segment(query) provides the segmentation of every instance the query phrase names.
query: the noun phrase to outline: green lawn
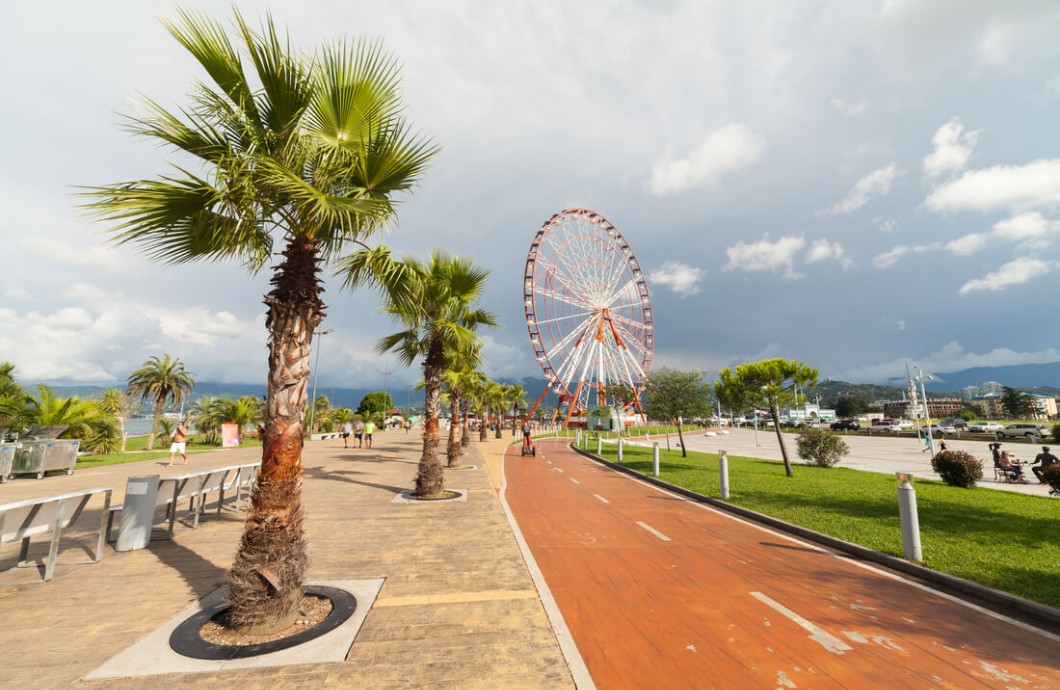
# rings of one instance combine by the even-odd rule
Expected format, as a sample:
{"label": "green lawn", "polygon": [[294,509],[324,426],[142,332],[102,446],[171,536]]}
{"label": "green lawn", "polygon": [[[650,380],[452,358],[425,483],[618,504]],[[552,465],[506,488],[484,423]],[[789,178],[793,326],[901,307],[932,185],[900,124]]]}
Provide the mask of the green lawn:
{"label": "green lawn", "polygon": [[[915,482],[925,566],[1056,607],[1060,607],[1060,540],[1056,539],[1060,500],[985,488],[966,490],[919,478]],[[782,462],[729,456],[730,503],[892,555],[902,557],[896,479],[892,476],[837,467],[828,469],[795,464],[795,478],[786,478]],[[714,498],[720,498],[717,455],[689,452],[688,457],[660,448],[660,479]],[[626,445],[623,452],[624,465],[644,474],[652,473],[651,449]],[[608,443],[602,453],[607,460],[616,461],[616,447]]]}
{"label": "green lawn", "polygon": [[[168,459],[169,455],[168,449],[170,444],[168,440],[156,440],[154,450],[146,451],[147,441],[146,436],[128,438],[125,453],[112,453],[104,455],[85,455],[78,458],[76,468],[81,469],[156,459]],[[188,437],[187,452],[189,456],[215,451],[221,448],[219,440],[214,443],[206,443],[202,434],[192,434]],[[248,437],[243,442],[242,447],[260,446],[260,442],[256,438]],[[178,454],[175,462],[181,462]]]}

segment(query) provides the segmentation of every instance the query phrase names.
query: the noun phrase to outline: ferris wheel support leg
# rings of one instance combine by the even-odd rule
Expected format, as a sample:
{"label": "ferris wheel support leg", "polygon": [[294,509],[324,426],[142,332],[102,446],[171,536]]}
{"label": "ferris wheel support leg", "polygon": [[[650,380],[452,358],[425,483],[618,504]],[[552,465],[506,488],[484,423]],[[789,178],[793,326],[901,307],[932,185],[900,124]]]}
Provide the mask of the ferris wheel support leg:
{"label": "ferris wheel support leg", "polygon": [[583,385],[583,381],[579,381],[579,382],[573,397],[569,404],[568,410],[562,427],[567,428],[571,417],[578,402],[581,390]]}
{"label": "ferris wheel support leg", "polygon": [[529,410],[526,415],[524,421],[530,419],[549,391],[550,390],[547,386],[537,400]]}

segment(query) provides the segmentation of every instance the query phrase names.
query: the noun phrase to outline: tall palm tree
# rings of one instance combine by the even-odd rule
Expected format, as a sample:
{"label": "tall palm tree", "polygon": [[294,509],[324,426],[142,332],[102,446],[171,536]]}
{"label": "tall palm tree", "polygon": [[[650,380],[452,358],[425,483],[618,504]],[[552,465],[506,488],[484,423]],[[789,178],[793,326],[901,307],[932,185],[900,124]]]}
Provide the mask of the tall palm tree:
{"label": "tall palm tree", "polygon": [[428,498],[440,496],[444,490],[444,476],[438,457],[440,394],[447,353],[468,352],[478,341],[475,331],[478,327],[498,325],[493,314],[473,306],[484,290],[488,270],[474,266],[470,260],[451,256],[441,250],[433,250],[425,263],[406,256],[401,262],[390,259],[389,254],[361,252],[345,264],[348,285],[367,281],[383,291],[383,311],[402,324],[404,329],[380,339],[376,350],[381,354],[393,351],[406,367],[420,358],[424,372],[425,406],[423,449],[416,479],[415,495]]}
{"label": "tall palm tree", "polygon": [[173,359],[168,353],[161,358],[154,356],[145,361],[141,368],[131,373],[127,380],[127,393],[133,398],[145,402],[154,402],[154,409],[152,429],[148,442],[147,451],[152,449],[160,420],[166,403],[171,400],[175,406],[180,404],[190,393],[195,383],[192,375],[185,371],[183,362],[179,359]]}
{"label": "tall palm tree", "polygon": [[447,392],[450,410],[450,424],[447,448],[447,467],[458,467],[464,437],[461,427],[461,413],[466,389],[474,383],[473,378],[476,373],[475,368],[481,360],[480,347],[475,347],[465,353],[459,353],[447,363],[447,368],[443,375],[443,384]]}
{"label": "tall palm tree", "polygon": [[362,246],[394,217],[396,204],[392,196],[413,186],[436,151],[432,144],[412,132],[403,117],[398,66],[376,43],[336,41],[310,55],[295,51],[267,15],[259,32],[251,29],[236,11],[233,41],[217,21],[181,10],[165,27],[197,60],[211,79],[193,88],[190,107],[173,113],[147,100],[148,116],[130,121],[130,130],[196,159],[202,175],[177,166],[158,178],[91,189],[90,209],[100,218],[115,225],[114,241],[140,245],[150,257],[171,263],[236,259],[254,274],[272,262],[271,290],[267,293],[268,371],[262,465],[237,556],[228,577],[231,624],[240,630],[284,627],[297,616],[307,565],[301,499],[301,451],[309,380],[312,337],[325,315],[320,272],[351,246]]}

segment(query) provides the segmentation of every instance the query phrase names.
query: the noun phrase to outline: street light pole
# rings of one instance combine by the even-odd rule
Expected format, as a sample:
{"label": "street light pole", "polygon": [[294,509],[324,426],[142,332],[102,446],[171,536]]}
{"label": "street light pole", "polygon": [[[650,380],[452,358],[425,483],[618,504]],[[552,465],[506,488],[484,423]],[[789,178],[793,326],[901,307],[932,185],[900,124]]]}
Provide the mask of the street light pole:
{"label": "street light pole", "polygon": [[[315,359],[313,370],[314,375],[312,397],[310,403],[309,425],[308,433],[311,439],[313,429],[317,384],[319,368],[320,341],[318,338]],[[328,330],[314,332],[314,335],[321,339],[325,335],[332,333],[334,329],[326,329]]]}
{"label": "street light pole", "polygon": [[[925,423],[929,420],[928,406],[924,381],[924,377],[931,378],[930,374],[925,374],[917,367],[924,407]],[[928,424],[926,430],[927,439],[931,457],[934,458],[935,452],[930,424]]]}

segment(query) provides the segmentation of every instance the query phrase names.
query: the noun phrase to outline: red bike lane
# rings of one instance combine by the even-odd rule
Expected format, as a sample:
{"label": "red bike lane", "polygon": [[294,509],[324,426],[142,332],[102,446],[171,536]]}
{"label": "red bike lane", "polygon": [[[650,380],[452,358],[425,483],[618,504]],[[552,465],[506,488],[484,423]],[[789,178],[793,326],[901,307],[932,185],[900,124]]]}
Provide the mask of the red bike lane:
{"label": "red bike lane", "polygon": [[505,457],[506,499],[597,688],[1060,688],[1060,638],[971,607],[909,581],[637,481],[577,455],[560,439],[539,441],[536,457],[521,457],[515,445]]}

